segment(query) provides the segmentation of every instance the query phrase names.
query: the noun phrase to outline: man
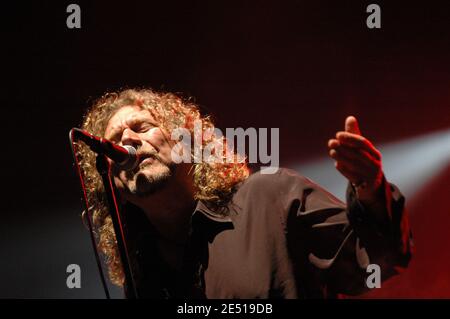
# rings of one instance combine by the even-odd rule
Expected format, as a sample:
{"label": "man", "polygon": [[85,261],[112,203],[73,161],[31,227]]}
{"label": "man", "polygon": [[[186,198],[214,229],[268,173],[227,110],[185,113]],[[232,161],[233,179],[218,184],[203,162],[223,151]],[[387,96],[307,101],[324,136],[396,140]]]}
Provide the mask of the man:
{"label": "man", "polygon": [[[366,290],[367,267],[370,263],[380,265],[382,280],[390,277],[406,267],[411,255],[410,235],[403,197],[396,187],[387,182],[382,171],[381,155],[371,143],[360,134],[357,121],[354,117],[347,117],[344,130],[328,141],[329,154],[335,161],[336,168],[349,180],[346,205],[309,180],[289,170],[281,169],[274,174],[249,173],[245,163],[220,161],[175,164],[173,153],[177,141],[171,140],[171,132],[178,128],[185,128],[194,134],[194,121],[201,121],[203,128],[214,128],[209,118],[201,116],[197,106],[170,93],[160,93],[149,90],[126,90],[121,92],[107,95],[97,101],[84,118],[83,129],[121,145],[130,145],[136,147],[140,160],[138,167],[130,171],[122,171],[111,162],[111,173],[118,191],[128,236],[127,240],[139,296],[153,298],[314,298],[335,297],[339,294],[358,294]],[[84,147],[80,152],[94,222],[99,238],[99,247],[107,258],[110,280],[119,285],[125,284],[109,213],[106,207],[102,184],[95,169],[94,154]],[[202,139],[203,146],[211,142],[227,144],[223,138],[213,135]],[[226,158],[230,151],[225,146],[225,152],[214,154]]]}

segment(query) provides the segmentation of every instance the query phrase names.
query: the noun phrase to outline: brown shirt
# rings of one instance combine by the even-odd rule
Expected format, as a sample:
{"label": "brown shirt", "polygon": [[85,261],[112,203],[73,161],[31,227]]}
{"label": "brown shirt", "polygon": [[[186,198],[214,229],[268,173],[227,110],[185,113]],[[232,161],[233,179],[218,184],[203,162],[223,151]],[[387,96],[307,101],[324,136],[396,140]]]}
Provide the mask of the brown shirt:
{"label": "brown shirt", "polygon": [[[365,207],[356,199],[352,186],[348,187],[346,205],[311,181],[290,170],[281,169],[275,174],[266,175],[255,173],[242,183],[225,209],[229,213],[225,217],[199,201],[192,218],[190,240],[186,248],[184,270],[179,273],[169,270],[153,248],[140,258],[146,273],[138,288],[141,297],[170,298],[314,298],[336,297],[338,293],[357,294],[366,290],[367,264],[378,264],[381,268],[381,275],[383,280],[397,273],[401,267],[406,267],[411,257],[411,243],[407,217],[404,206],[404,198],[396,187],[383,181],[384,192],[380,199],[383,203],[377,212]],[[144,241],[147,248],[152,245],[151,235]]]}

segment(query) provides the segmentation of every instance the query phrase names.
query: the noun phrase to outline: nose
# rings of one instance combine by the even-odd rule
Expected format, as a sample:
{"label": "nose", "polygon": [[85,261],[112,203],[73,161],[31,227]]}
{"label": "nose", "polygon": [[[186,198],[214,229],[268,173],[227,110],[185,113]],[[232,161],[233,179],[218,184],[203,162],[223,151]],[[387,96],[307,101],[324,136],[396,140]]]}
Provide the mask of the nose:
{"label": "nose", "polygon": [[129,145],[134,147],[142,145],[142,142],[138,134],[132,130],[128,128],[127,128],[123,131],[121,141],[122,145]]}

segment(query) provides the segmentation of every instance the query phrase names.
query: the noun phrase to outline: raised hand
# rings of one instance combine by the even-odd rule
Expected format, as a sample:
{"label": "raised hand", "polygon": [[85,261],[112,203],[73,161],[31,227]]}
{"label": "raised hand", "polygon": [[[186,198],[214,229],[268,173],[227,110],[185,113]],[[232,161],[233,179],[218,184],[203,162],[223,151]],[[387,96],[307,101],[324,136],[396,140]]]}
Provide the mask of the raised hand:
{"label": "raised hand", "polygon": [[374,202],[377,198],[378,192],[382,183],[383,176],[381,154],[373,145],[370,141],[361,135],[358,123],[356,118],[352,116],[348,116],[345,121],[345,131],[340,131],[336,133],[336,137],[328,141],[329,154],[335,161],[335,168],[352,183],[356,187],[358,198],[364,202]]}

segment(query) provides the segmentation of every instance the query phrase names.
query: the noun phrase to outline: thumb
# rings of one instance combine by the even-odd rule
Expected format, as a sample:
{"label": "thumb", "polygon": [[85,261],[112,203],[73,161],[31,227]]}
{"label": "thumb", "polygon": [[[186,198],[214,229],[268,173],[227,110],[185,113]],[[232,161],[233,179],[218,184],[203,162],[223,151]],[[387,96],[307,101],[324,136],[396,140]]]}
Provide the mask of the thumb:
{"label": "thumb", "polygon": [[351,133],[359,135],[361,135],[357,119],[353,116],[348,116],[345,121],[345,131]]}

